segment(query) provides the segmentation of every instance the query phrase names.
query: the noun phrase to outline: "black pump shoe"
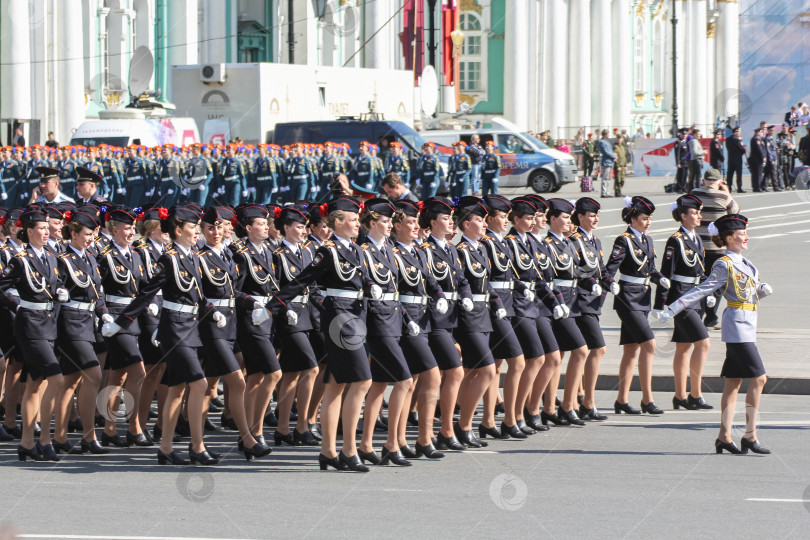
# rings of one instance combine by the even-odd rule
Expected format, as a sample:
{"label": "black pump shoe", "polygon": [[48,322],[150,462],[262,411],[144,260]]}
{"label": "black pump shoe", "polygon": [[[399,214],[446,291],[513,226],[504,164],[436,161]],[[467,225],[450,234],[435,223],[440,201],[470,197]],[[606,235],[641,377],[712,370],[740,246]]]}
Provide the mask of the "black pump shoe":
{"label": "black pump shoe", "polygon": [[175,451],[173,451],[168,454],[163,453],[159,448],[157,451],[157,457],[159,465],[164,465],[168,463],[174,465],[188,465],[189,461],[183,458]]}
{"label": "black pump shoe", "polygon": [[440,449],[452,450],[457,451],[463,451],[466,447],[458,441],[455,435],[449,437],[445,437],[440,434],[436,436],[437,442],[436,447]]}
{"label": "black pump shoe", "polygon": [[[207,452],[210,457],[218,460],[223,456],[219,453],[207,449],[203,452]],[[189,443],[188,448],[189,455],[193,454],[192,447],[193,449],[192,443]],[[194,463],[193,460],[192,463]]]}
{"label": "black pump shoe", "polygon": [[693,398],[690,394],[687,398],[687,402],[691,405],[693,409],[710,410],[715,408],[706,402],[703,396],[697,398]]}
{"label": "black pump shoe", "polygon": [[202,452],[198,453],[189,450],[189,459],[191,464],[211,465],[215,465],[219,463],[219,459],[217,457],[213,457],[207,450],[203,450]]}
{"label": "black pump shoe", "polygon": [[155,444],[147,438],[144,433],[140,433],[136,435],[132,435],[128,430],[126,433],[126,438],[127,446],[149,447]]}
{"label": "black pump shoe", "polygon": [[60,459],[56,453],[53,444],[42,445],[37,442],[37,447],[44,461],[60,461]]}
{"label": "black pump shoe", "polygon": [[238,427],[235,421],[232,417],[230,418],[226,417],[224,413],[220,417],[220,425],[222,429],[226,429],[231,430],[238,431]]}
{"label": "black pump shoe", "polygon": [[75,454],[82,455],[80,454],[90,453],[96,455],[101,455],[110,453],[110,450],[102,447],[96,439],[89,442],[83,439],[82,439],[78,447],[74,446],[70,453],[71,454]]}
{"label": "black pump shoe", "polygon": [[475,436],[472,430],[465,431],[461,429],[458,423],[453,424],[456,437],[460,443],[465,445],[470,448],[480,448],[488,446],[488,443],[476,437]]}
{"label": "black pump shoe", "polygon": [[521,431],[527,435],[532,435],[536,433],[536,430],[528,426],[525,420],[524,419],[520,419],[518,420],[517,421],[517,426]]}
{"label": "black pump shoe", "polygon": [[243,443],[241,450],[244,453],[246,460],[250,461],[254,458],[264,457],[272,452],[272,448],[268,446],[264,446],[258,443],[257,443],[252,447],[245,447]]}
{"label": "black pump shoe", "polygon": [[578,411],[578,415],[580,419],[585,420],[602,421],[607,420],[608,417],[605,415],[600,413],[596,407],[589,409],[581,405],[580,406]]}
{"label": "black pump shoe", "polygon": [[490,427],[486,427],[479,423],[478,428],[479,439],[483,439],[487,436],[498,439],[502,437],[502,433],[500,429],[496,426]]}
{"label": "black pump shoe", "polygon": [[542,423],[541,416],[540,414],[534,415],[529,415],[528,411],[524,411],[524,416],[526,425],[537,432],[548,431],[550,428]]}
{"label": "black pump shoe", "polygon": [[517,424],[511,426],[507,426],[503,421],[500,427],[501,438],[504,439],[527,439],[529,436],[521,431]]}
{"label": "black pump shoe", "polygon": [[692,405],[688,400],[684,399],[678,399],[677,397],[673,397],[672,402],[674,410],[677,410],[682,407],[687,410],[693,410],[698,407]]}
{"label": "black pump shoe", "polygon": [[19,461],[25,462],[29,457],[34,461],[43,461],[44,459],[37,445],[29,449],[22,446],[23,445],[18,445],[17,449],[17,453]]}
{"label": "black pump shoe", "polygon": [[405,458],[412,459],[419,457],[417,452],[407,444],[405,444],[399,448],[399,450]]}
{"label": "black pump shoe", "polygon": [[299,433],[296,429],[292,431],[294,443],[298,446],[318,446],[318,441],[308,430],[303,433]]}
{"label": "black pump shoe", "polygon": [[438,451],[432,443],[426,446],[422,446],[418,443],[416,443],[415,449],[418,457],[423,456],[429,459],[440,459],[446,456],[443,453]]}
{"label": "black pump shoe", "polygon": [[76,420],[69,420],[67,429],[68,433],[83,433],[83,422],[81,418],[77,418]]}
{"label": "black pump shoe", "polygon": [[358,455],[360,459],[363,464],[367,461],[372,465],[376,465],[380,464],[381,460],[378,454],[373,450],[370,452],[365,452],[358,449]]}
{"label": "black pump shoe", "polygon": [[653,402],[651,402],[646,404],[641,401],[641,408],[642,412],[649,414],[658,415],[664,414],[664,410],[660,408]]}
{"label": "black pump shoe", "polygon": [[388,450],[387,448],[383,447],[380,460],[379,465],[386,465],[390,463],[400,466],[411,466],[412,462],[406,459],[402,454],[400,450],[397,450],[393,452]]}
{"label": "black pump shoe", "polygon": [[586,423],[578,417],[576,413],[572,410],[566,411],[560,407],[557,412],[558,416],[566,420],[567,424],[573,426],[577,426],[581,427],[586,425]]}
{"label": "black pump shoe", "polygon": [[274,433],[274,444],[277,446],[281,446],[285,443],[290,446],[297,446],[294,440],[291,432],[286,434],[281,434],[277,429]]}
{"label": "black pump shoe", "polygon": [[64,442],[59,442],[54,439],[52,444],[57,454],[62,452],[67,453],[71,453],[73,446],[67,440]]}
{"label": "black pump shoe", "polygon": [[541,423],[546,426],[550,423],[558,426],[562,425],[566,425],[566,422],[560,417],[558,413],[553,414],[549,414],[542,410],[540,414]]}
{"label": "black pump shoe", "polygon": [[615,414],[621,414],[622,412],[629,415],[641,415],[642,411],[631,406],[627,403],[619,403],[617,400],[614,404],[614,410]]}
{"label": "black pump shoe", "polygon": [[344,465],[348,469],[357,472],[369,472],[369,468],[364,465],[356,454],[352,456],[348,457],[340,450],[338,457],[339,462]]}
{"label": "black pump shoe", "polygon": [[348,467],[342,463],[339,456],[332,458],[328,458],[321,453],[318,457],[319,466],[321,471],[325,471],[330,466],[337,470],[341,471],[349,469]]}
{"label": "black pump shoe", "polygon": [[316,441],[320,442],[322,441],[322,437],[318,428],[318,427],[317,423],[313,424],[309,424],[308,427],[309,431],[316,440]]}
{"label": "black pump shoe", "polygon": [[101,439],[101,445],[105,447],[112,445],[116,447],[124,448],[129,447],[129,443],[126,440],[121,438],[117,433],[111,437],[104,432],[102,432]]}
{"label": "black pump shoe", "polygon": [[754,453],[761,454],[770,454],[771,450],[761,445],[758,440],[750,441],[743,437],[741,440],[741,452],[744,454],[748,453],[749,450]]}
{"label": "black pump shoe", "polygon": [[733,442],[727,443],[720,440],[716,438],[715,444],[715,448],[716,454],[721,454],[724,450],[732,454],[741,454],[744,452]]}

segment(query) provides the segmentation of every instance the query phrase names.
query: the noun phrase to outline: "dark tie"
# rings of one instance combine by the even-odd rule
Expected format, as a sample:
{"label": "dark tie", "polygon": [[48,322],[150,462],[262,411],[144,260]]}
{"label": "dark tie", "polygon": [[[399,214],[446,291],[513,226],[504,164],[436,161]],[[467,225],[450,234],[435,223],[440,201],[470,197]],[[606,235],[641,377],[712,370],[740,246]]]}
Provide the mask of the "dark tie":
{"label": "dark tie", "polygon": [[41,255],[41,260],[43,265],[46,269],[49,274],[50,270],[50,269],[46,255],[43,253],[42,257]]}
{"label": "dark tie", "polygon": [[224,262],[228,264],[228,260],[225,249],[223,249],[221,253],[221,257]]}
{"label": "dark tie", "polygon": [[125,259],[129,262],[131,262],[131,255],[129,251],[128,250],[125,254]]}

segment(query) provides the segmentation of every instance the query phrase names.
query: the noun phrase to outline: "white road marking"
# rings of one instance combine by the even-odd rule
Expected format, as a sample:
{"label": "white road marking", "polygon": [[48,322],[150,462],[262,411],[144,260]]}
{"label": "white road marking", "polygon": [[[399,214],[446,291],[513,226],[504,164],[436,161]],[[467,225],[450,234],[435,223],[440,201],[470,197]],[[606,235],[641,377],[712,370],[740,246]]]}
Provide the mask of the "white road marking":
{"label": "white road marking", "polygon": [[769,498],[747,498],[746,501],[753,502],[766,502],[789,503],[810,503],[810,500],[800,499],[791,499]]}
{"label": "white road marking", "polygon": [[48,539],[90,540],[247,540],[245,539],[204,538],[202,537],[177,537],[163,536],[159,537],[143,536],[112,536],[108,535],[100,536],[89,535],[47,534],[18,534],[17,538]]}
{"label": "white road marking", "polygon": [[790,234],[795,234],[810,233],[810,229],[803,229],[805,230],[792,231],[787,232]]}
{"label": "white road marking", "polygon": [[749,238],[750,240],[767,239],[776,237],[785,236],[788,234],[786,233],[779,233],[781,234],[776,234],[757,236],[750,236]]}

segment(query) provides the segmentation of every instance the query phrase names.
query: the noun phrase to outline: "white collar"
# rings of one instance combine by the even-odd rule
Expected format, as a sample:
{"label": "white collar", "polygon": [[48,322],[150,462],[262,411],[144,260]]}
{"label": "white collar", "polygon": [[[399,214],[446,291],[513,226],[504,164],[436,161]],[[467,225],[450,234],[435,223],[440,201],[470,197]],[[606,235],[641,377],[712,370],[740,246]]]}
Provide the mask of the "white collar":
{"label": "white collar", "polygon": [[46,253],[43,246],[43,250],[40,250],[35,247],[34,246],[29,244],[29,245],[34,252],[37,258],[42,258],[42,256]]}
{"label": "white collar", "polygon": [[536,240],[541,241],[542,241],[542,237],[537,233],[535,233],[531,231],[529,231],[529,235],[530,233]]}
{"label": "white collar", "polygon": [[631,226],[629,226],[630,231],[640,240],[643,238],[643,233],[640,232],[635,229]]}
{"label": "white collar", "polygon": [[252,245],[260,252],[258,253],[263,253],[264,247],[265,247],[263,242],[259,244],[258,245],[252,242],[248,242]]}
{"label": "white collar", "polygon": [[332,237],[342,244],[345,248],[350,248],[350,242],[347,240],[333,233]]}
{"label": "white collar", "polygon": [[84,257],[85,253],[85,250],[79,250],[72,245],[73,244],[68,244],[71,249],[77,254],[81,257]]}
{"label": "white collar", "polygon": [[550,228],[548,233],[552,235],[562,242],[563,241],[564,241],[567,239],[563,236],[561,236],[556,233],[554,233]]}
{"label": "white collar", "polygon": [[447,241],[439,238],[431,234],[430,236],[433,238],[436,243],[441,249],[445,250],[447,245]]}
{"label": "white collar", "polygon": [[408,244],[403,243],[399,241],[397,241],[397,244],[401,245],[409,254],[412,254],[413,252],[413,246]]}
{"label": "white collar", "polygon": [[467,235],[462,235],[462,239],[466,240],[470,245],[473,249],[477,250],[479,246],[479,242],[473,240],[467,237],[465,236]]}
{"label": "white collar", "polygon": [[163,244],[158,242],[151,238],[148,239],[159,253],[163,253]]}
{"label": "white collar", "polygon": [[380,244],[376,241],[370,236],[368,236],[368,238],[371,242],[378,250],[378,251],[382,251],[384,248],[385,241],[383,240]]}
{"label": "white collar", "polygon": [[299,252],[299,245],[297,244],[293,244],[286,240],[286,238],[282,240],[283,244],[287,246],[295,255]]}
{"label": "white collar", "polygon": [[586,236],[587,239],[592,239],[592,233],[584,230],[582,227],[578,227],[578,229],[582,234]]}
{"label": "white collar", "polygon": [[48,245],[54,248],[58,245],[58,242],[56,240],[49,238],[47,241]]}
{"label": "white collar", "polygon": [[688,231],[682,224],[681,226],[681,230],[688,236],[690,240],[695,241],[695,233]]}
{"label": "white collar", "polygon": [[499,241],[502,240],[502,234],[496,232],[490,229],[487,229],[487,232],[492,236],[493,236],[499,240]]}
{"label": "white collar", "polygon": [[742,254],[733,252],[734,251],[727,250],[725,254],[727,256],[733,261],[731,262],[742,263],[744,260]]}
{"label": "white collar", "polygon": [[182,255],[189,256],[190,252],[190,249],[183,248],[181,245],[175,242],[174,245],[175,247]]}
{"label": "white collar", "polygon": [[221,257],[222,253],[222,248],[216,248],[206,243],[205,246],[207,247],[216,254],[216,255]]}
{"label": "white collar", "polygon": [[129,247],[124,248],[124,247],[119,246],[115,241],[112,241],[113,244],[118,250],[123,255],[127,255],[125,254],[129,253]]}
{"label": "white collar", "polygon": [[17,244],[14,240],[9,237],[8,240],[11,244],[11,245],[15,252],[19,252],[23,249],[23,245],[21,244]]}

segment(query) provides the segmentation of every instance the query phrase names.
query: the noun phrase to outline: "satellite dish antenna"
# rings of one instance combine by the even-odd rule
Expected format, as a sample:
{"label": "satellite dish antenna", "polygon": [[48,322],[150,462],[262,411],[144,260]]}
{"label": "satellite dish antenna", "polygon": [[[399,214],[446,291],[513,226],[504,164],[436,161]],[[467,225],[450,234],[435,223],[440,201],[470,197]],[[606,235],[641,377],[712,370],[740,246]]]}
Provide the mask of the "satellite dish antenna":
{"label": "satellite dish antenna", "polygon": [[128,81],[128,86],[130,95],[135,96],[139,96],[148,90],[148,86],[154,71],[154,59],[152,54],[147,46],[140,46],[134,52],[131,58]]}
{"label": "satellite dish antenna", "polygon": [[426,116],[431,116],[436,112],[436,108],[438,104],[439,90],[436,72],[433,66],[426,66],[423,71],[421,77],[420,93],[422,109]]}

